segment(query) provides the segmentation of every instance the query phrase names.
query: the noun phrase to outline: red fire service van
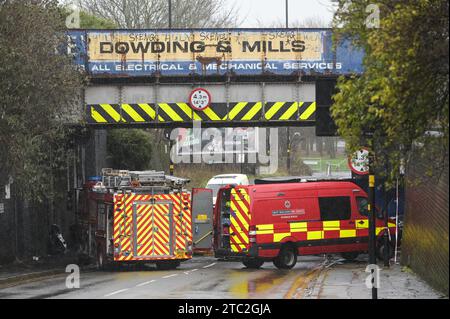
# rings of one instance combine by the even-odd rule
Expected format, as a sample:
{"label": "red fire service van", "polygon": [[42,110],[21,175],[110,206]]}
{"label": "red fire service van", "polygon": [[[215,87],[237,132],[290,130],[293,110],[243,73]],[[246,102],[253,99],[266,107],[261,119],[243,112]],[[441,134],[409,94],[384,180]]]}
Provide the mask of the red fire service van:
{"label": "red fire service van", "polygon": [[[295,266],[298,255],[311,255],[331,253],[341,253],[343,257],[350,260],[356,258],[359,254],[368,250],[368,195],[356,184],[346,181],[318,181],[316,182],[303,182],[253,185],[232,187],[228,186],[219,190],[214,213],[214,249],[216,258],[240,259],[247,268],[260,268],[265,261],[272,261],[277,268],[289,269]],[[376,223],[376,232],[379,239],[386,231],[395,234],[395,221],[390,221],[387,228],[381,218]],[[381,250],[383,241],[378,239],[378,249]]]}

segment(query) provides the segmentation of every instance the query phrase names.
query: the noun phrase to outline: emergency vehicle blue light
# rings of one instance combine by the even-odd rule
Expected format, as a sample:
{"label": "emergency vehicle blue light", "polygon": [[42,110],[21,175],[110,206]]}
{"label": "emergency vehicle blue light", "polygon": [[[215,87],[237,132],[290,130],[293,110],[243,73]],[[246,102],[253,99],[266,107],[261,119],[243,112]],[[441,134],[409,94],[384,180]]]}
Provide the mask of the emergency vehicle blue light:
{"label": "emergency vehicle blue light", "polygon": [[95,182],[102,181],[102,177],[100,176],[91,176],[87,177],[87,180],[93,182]]}

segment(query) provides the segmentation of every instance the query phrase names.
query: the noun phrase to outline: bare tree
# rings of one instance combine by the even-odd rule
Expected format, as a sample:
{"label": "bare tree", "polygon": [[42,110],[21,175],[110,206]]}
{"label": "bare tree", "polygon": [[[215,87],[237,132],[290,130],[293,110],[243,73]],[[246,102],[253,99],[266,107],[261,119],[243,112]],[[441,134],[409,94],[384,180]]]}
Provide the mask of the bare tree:
{"label": "bare tree", "polygon": [[[81,8],[89,13],[103,18],[115,22],[118,27],[123,28],[137,29],[142,28],[168,28],[168,10],[169,0],[79,0]],[[234,27],[238,25],[237,5],[230,6],[225,4],[227,0],[172,0],[172,28],[195,28]]]}
{"label": "bare tree", "polygon": [[[292,28],[327,28],[331,27],[332,22],[326,22],[322,17],[318,16],[310,16],[312,17],[308,17],[303,20],[295,20],[291,22],[289,22],[289,27]],[[281,19],[272,23],[268,24],[263,22],[258,19],[257,20],[257,26],[263,28],[263,27],[274,28],[285,28],[285,22],[281,20]]]}

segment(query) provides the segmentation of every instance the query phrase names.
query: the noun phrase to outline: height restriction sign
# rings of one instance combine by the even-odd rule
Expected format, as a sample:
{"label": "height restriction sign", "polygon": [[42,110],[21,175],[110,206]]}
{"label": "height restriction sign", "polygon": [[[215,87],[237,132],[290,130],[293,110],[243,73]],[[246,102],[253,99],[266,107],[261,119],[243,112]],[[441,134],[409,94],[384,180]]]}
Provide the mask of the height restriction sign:
{"label": "height restriction sign", "polygon": [[349,168],[356,174],[361,175],[365,175],[369,173],[369,150],[365,148],[361,148],[361,149],[355,152],[350,156],[349,155],[348,164]]}
{"label": "height restriction sign", "polygon": [[205,110],[209,105],[210,107],[211,100],[211,96],[209,92],[205,89],[201,88],[197,88],[191,92],[189,99],[189,102],[192,108],[196,110],[201,111]]}

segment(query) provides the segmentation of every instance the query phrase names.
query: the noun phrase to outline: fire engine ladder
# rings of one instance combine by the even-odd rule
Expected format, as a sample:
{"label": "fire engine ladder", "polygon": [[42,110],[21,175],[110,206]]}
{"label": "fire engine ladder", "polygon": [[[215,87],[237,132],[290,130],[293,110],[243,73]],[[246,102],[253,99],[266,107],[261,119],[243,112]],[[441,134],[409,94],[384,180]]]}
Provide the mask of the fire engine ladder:
{"label": "fire engine ladder", "polygon": [[182,189],[191,180],[173,176],[165,175],[164,171],[154,171],[156,170],[141,171],[114,170],[110,168],[104,168],[102,171],[102,182],[105,187],[110,188],[122,188],[133,187],[133,181],[138,183],[141,187],[150,186],[158,186],[167,187],[171,189]]}

